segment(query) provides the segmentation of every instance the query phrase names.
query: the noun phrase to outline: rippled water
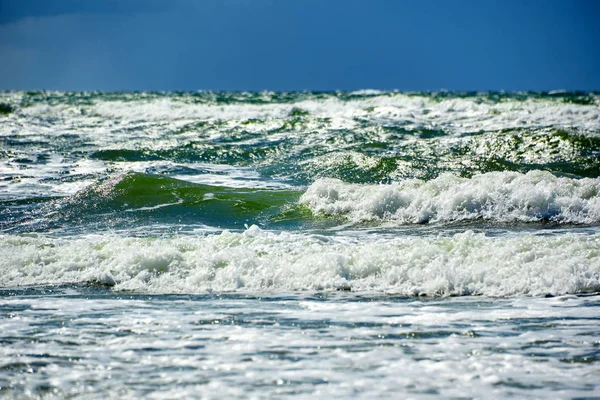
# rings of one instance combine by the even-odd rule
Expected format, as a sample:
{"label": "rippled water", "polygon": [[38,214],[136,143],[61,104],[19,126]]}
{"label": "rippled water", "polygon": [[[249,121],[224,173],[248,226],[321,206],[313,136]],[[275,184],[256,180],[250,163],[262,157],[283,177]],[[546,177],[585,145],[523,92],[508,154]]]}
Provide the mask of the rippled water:
{"label": "rippled water", "polygon": [[157,398],[340,397],[345,398],[536,397],[587,398],[600,396],[600,230],[600,96],[595,93],[407,93],[364,91],[348,93],[106,93],[0,92],[0,302],[0,395],[12,398]]}
{"label": "rippled water", "polygon": [[276,293],[184,295],[160,295],[117,293],[98,288],[60,287],[3,291],[2,373],[0,383],[7,395],[107,398],[135,397],[166,398],[196,397],[217,398],[342,396],[346,397],[385,398],[401,396],[428,398],[451,397],[520,397],[587,398],[598,395],[600,302],[597,296],[579,297],[493,299],[469,297],[423,300],[372,293],[359,295],[323,293]]}

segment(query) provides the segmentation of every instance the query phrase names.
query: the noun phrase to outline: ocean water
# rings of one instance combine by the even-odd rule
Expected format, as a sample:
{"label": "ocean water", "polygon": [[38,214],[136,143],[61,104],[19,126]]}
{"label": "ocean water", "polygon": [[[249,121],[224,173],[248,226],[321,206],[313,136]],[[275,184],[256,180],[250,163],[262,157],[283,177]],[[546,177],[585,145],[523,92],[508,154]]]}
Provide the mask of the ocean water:
{"label": "ocean water", "polygon": [[362,91],[326,93],[218,93],[208,92],[134,93],[0,92],[0,398],[114,398],[432,398],[600,398],[600,94],[564,92],[534,93],[411,93]]}

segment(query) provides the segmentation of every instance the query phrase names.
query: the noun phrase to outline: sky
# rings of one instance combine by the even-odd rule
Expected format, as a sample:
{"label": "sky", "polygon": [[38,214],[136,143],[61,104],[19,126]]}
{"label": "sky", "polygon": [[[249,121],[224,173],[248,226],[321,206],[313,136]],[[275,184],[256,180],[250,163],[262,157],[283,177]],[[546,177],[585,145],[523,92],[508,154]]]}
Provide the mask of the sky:
{"label": "sky", "polygon": [[0,0],[0,90],[99,90],[104,91],[155,90],[320,91],[370,89],[410,91],[449,90],[536,90],[600,90],[600,0],[238,0]]}

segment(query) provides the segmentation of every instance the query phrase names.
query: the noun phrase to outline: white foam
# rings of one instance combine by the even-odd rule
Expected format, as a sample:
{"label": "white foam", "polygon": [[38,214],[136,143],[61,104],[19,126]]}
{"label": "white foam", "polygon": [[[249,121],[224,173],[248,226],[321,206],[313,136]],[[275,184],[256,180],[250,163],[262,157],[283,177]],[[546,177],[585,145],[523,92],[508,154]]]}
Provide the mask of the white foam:
{"label": "white foam", "polygon": [[[0,162],[0,179],[0,194],[5,199],[25,198],[39,196],[63,196],[72,195],[96,181],[89,176],[106,172],[105,164],[100,161],[82,159],[75,161],[70,161],[59,155],[53,153],[46,162],[27,165],[21,165],[7,161]],[[80,178],[76,180],[65,182],[61,180],[66,174]],[[36,160],[36,155],[32,154],[29,159]]]}
{"label": "white foam", "polygon": [[[226,105],[212,104],[188,104],[169,99],[163,99],[146,102],[123,102],[115,101],[100,103],[95,110],[100,116],[130,120],[175,120],[185,118],[236,120],[278,118],[287,117],[294,107],[307,111],[314,117],[349,121],[351,125],[355,125],[354,119],[358,118],[384,124],[402,122],[407,129],[443,129],[449,132],[461,133],[492,130],[554,126],[572,129],[577,128],[591,132],[600,130],[600,106],[569,104],[548,100],[507,101],[493,104],[482,102],[476,98],[451,98],[440,101],[427,97],[413,96],[397,93],[391,96],[385,95],[363,99],[343,100],[334,97],[318,100],[311,99],[289,104],[230,104]],[[349,126],[346,122],[341,126]]]}
{"label": "white foam", "polygon": [[[74,94],[54,92],[30,106],[19,104],[30,96],[22,92],[0,92],[0,98],[15,105],[16,111],[2,118],[0,137],[18,143],[0,165],[0,194],[14,199],[45,194],[58,195],[71,194],[107,173],[126,170],[138,171],[146,168],[144,162],[94,161],[92,176],[73,184],[66,182],[72,174],[85,173],[86,168],[80,168],[96,150],[140,150],[215,149],[222,145],[224,155],[239,144],[274,150],[252,161],[252,166],[299,164],[311,176],[325,176],[348,161],[361,170],[375,169],[380,157],[403,155],[413,144],[417,155],[429,160],[432,151],[445,153],[446,149],[472,147],[473,155],[455,162],[466,163],[463,167],[478,170],[477,160],[487,155],[515,163],[543,164],[557,162],[577,162],[582,152],[578,143],[554,135],[554,129],[565,129],[573,135],[597,136],[600,131],[600,101],[596,100],[591,104],[567,104],[561,99],[548,98],[521,100],[505,98],[498,102],[488,101],[484,95],[464,98],[452,97],[441,99],[425,95],[367,91],[353,93],[345,101],[339,94],[319,95],[299,95],[294,103],[274,102],[274,93],[261,93],[264,104],[250,104],[241,102],[217,103],[211,97],[173,96],[139,93],[125,93],[117,95],[80,95],[86,98],[79,102]],[[234,179],[204,175],[192,178],[203,183],[223,185],[283,187],[276,182],[261,183],[261,179]],[[67,160],[27,166],[14,160],[28,158],[33,159],[39,154],[62,154]],[[425,169],[412,167],[408,161],[396,160],[397,171],[388,173],[390,178],[419,175]],[[515,151],[513,141],[498,132],[515,128],[531,130],[533,136],[526,134],[519,151]],[[387,143],[388,149],[381,153],[366,153],[355,146],[369,142]],[[417,137],[423,128],[448,134],[426,142]],[[538,135],[551,135],[552,143],[548,144],[531,137]],[[294,109],[307,110],[308,116],[289,117]],[[454,156],[443,156],[442,163],[454,162]],[[463,137],[462,134],[474,132],[485,135]],[[387,126],[401,129],[403,133],[397,134]],[[462,164],[449,166],[454,170],[463,168]],[[236,99],[243,99],[246,94],[235,94]],[[176,151],[166,157],[177,158]],[[161,167],[162,160],[151,164]],[[176,164],[174,159],[163,163]],[[191,163],[183,166],[195,168]]]}
{"label": "white foam", "polygon": [[[171,97],[146,98],[140,94],[138,98],[110,99],[95,99],[95,105],[43,104],[20,109],[19,114],[27,118],[51,116],[56,119],[53,124],[65,123],[59,130],[69,131],[77,125],[78,132],[88,127],[90,122],[111,129],[123,129],[132,123],[138,126],[142,122],[165,125],[193,122],[199,120],[245,121],[250,119],[277,120],[288,117],[295,107],[309,112],[311,117],[328,118],[328,128],[343,127],[350,129],[357,126],[359,120],[379,124],[399,124],[408,129],[442,129],[447,132],[459,134],[470,132],[495,131],[504,129],[553,127],[579,130],[583,133],[596,134],[600,129],[600,104],[568,104],[556,99],[528,99],[523,101],[508,99],[498,102],[486,101],[484,97],[477,97],[436,99],[432,97],[401,93],[367,92],[370,97],[357,99],[343,100],[333,95],[318,99],[309,97],[292,103],[245,104],[239,103],[221,104],[207,101],[203,103],[191,102],[188,98]],[[0,135],[6,131],[0,128]],[[253,126],[246,126],[251,131]]]}
{"label": "white foam", "polygon": [[69,239],[57,239],[0,235],[0,253],[1,287],[98,281],[119,289],[152,292],[200,293],[208,291],[249,291],[330,290],[350,288],[354,291],[375,291],[411,295],[425,294],[435,296],[474,294],[497,296],[560,294],[600,290],[600,234],[567,234],[548,236],[525,234],[517,236],[489,237],[469,231],[447,237],[363,236],[359,239],[351,237],[329,237],[284,233],[277,234],[263,231],[254,225],[242,233],[224,232],[218,235],[161,239],[97,236]]}
{"label": "white foam", "polygon": [[457,177],[450,174],[444,174],[428,182],[416,179],[406,180],[388,185],[370,185],[348,184],[336,179],[320,179],[313,183],[299,201],[307,205],[315,215],[344,215],[351,221],[358,222],[378,220],[398,224],[433,222],[443,222],[478,219],[506,222],[518,221],[527,222],[543,220],[574,223],[596,223],[600,221],[600,179],[583,179],[559,178],[546,171],[532,171],[526,174],[511,172],[493,172],[474,176],[470,179]]}

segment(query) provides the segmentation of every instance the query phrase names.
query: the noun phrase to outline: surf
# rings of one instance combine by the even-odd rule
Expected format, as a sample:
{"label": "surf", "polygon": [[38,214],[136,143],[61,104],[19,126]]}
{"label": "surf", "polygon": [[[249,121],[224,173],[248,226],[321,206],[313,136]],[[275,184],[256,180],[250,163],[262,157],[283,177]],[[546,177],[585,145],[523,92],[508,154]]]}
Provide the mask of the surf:
{"label": "surf", "polygon": [[440,236],[382,236],[360,237],[345,235],[330,236],[268,231],[252,226],[241,232],[224,231],[220,233],[166,238],[123,237],[112,235],[92,235],[76,238],[53,238],[0,235],[0,267],[4,271],[1,286],[5,288],[38,285],[87,284],[93,283],[111,286],[114,290],[141,293],[176,293],[322,291],[344,290],[359,293],[386,293],[390,295],[438,297],[476,295],[499,297],[576,294],[600,291],[600,234],[575,232],[552,235],[526,233],[493,237],[480,232],[468,231]]}

